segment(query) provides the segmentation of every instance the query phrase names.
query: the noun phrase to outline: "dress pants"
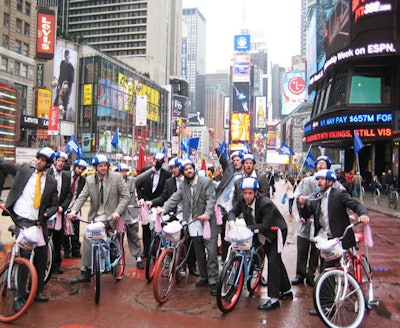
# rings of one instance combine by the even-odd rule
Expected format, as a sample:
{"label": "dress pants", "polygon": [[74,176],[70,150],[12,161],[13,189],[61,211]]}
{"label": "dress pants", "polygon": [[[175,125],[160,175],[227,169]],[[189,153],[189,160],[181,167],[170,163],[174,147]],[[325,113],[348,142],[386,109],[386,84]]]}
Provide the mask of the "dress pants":
{"label": "dress pants", "polygon": [[[217,246],[218,240],[217,236],[208,240],[204,239],[201,235],[197,237],[192,237],[193,243],[201,279],[207,279],[209,284],[216,284],[218,280],[219,276],[219,269],[217,255]],[[205,254],[207,250],[207,255]]]}
{"label": "dress pants", "polygon": [[[300,236],[297,236],[297,255],[296,276],[303,278],[309,278],[313,279],[318,266],[319,256],[319,252],[315,245],[315,243],[310,241],[308,238],[304,238]],[[308,267],[306,266],[308,261]]]}

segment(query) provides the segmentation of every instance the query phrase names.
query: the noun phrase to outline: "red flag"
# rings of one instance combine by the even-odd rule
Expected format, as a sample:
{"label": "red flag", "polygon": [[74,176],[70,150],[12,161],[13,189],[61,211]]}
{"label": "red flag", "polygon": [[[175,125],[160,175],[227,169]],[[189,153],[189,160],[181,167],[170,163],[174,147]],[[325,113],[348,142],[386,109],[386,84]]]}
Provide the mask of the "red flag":
{"label": "red flag", "polygon": [[140,147],[138,161],[136,170],[139,174],[140,173],[142,168],[146,166],[144,155],[144,151],[142,147]]}
{"label": "red flag", "polygon": [[206,166],[206,162],[204,158],[203,157],[201,164],[201,169],[205,171],[207,170]]}

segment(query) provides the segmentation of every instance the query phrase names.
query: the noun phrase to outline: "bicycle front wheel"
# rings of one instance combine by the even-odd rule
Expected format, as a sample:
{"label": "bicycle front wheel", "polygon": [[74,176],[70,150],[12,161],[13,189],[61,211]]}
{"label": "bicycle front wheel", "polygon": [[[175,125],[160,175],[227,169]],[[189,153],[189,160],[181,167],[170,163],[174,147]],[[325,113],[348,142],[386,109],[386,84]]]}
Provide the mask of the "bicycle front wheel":
{"label": "bicycle front wheel", "polygon": [[[370,288],[373,288],[372,277],[372,271],[370,265],[366,256],[364,255],[363,254],[360,260],[360,271],[361,269],[360,276],[361,286],[365,297],[367,310],[368,310],[372,307],[370,307],[370,302],[374,301],[373,296],[373,289],[371,294],[370,292]],[[369,298],[371,297],[372,299]]]}
{"label": "bicycle front wheel", "polygon": [[166,248],[160,255],[157,261],[154,274],[153,281],[153,292],[154,296],[159,303],[165,303],[168,299],[173,288],[175,281],[175,267],[174,250],[171,248]]}
{"label": "bicycle front wheel", "polygon": [[121,281],[119,280],[123,279],[125,266],[125,253],[123,245],[123,235],[119,233],[118,233],[113,240],[118,245],[119,249],[114,245],[110,244],[110,246],[114,246],[115,247],[110,247],[110,252],[114,252],[113,255],[112,259],[114,260],[115,258],[119,256],[119,251],[121,256],[120,259],[116,265],[112,268],[112,272],[113,276],[116,280],[117,281]]}
{"label": "bicycle front wheel", "polygon": [[[32,263],[27,259],[20,257],[16,257],[11,268],[9,260],[0,270],[0,322],[11,322],[21,317],[28,309],[34,300],[37,291],[38,283],[38,278],[36,270]],[[9,270],[12,270],[10,277],[11,277],[9,286],[7,280]]]}
{"label": "bicycle front wheel", "polygon": [[264,260],[265,256],[265,252],[262,246],[261,246],[257,248],[257,253],[253,255],[253,261],[251,267],[250,278],[247,282],[247,289],[249,292],[251,297],[258,286],[258,285],[262,275]]}
{"label": "bicycle front wheel", "polygon": [[51,237],[48,242],[47,253],[46,265],[45,270],[44,280],[44,284],[47,284],[50,279],[52,275],[53,267],[54,249],[54,245]]}
{"label": "bicycle front wheel", "polygon": [[145,271],[146,278],[149,283],[153,280],[155,268],[160,251],[160,242],[161,244],[160,236],[156,234],[153,239],[150,246],[149,251],[146,262]]}
{"label": "bicycle front wheel", "polygon": [[380,190],[376,188],[374,191],[373,195],[375,204],[378,205],[379,205],[380,199]]}
{"label": "bicycle front wheel", "polygon": [[219,280],[217,286],[217,304],[220,310],[224,313],[228,313],[233,310],[239,299],[241,294],[244,281],[244,274],[241,268],[242,256],[235,256],[230,259],[224,266],[221,272]]}
{"label": "bicycle front wheel", "polygon": [[314,290],[314,305],[321,320],[329,327],[339,328],[348,327],[358,327],[362,322],[365,312],[365,301],[362,289],[354,277],[349,274],[346,275],[344,271],[338,269],[334,269],[322,273],[317,280]]}
{"label": "bicycle front wheel", "polygon": [[98,304],[100,299],[100,293],[101,289],[100,286],[101,266],[100,261],[101,261],[99,248],[95,247],[93,250],[93,266],[94,280],[93,278],[94,284],[94,291],[95,303]]}

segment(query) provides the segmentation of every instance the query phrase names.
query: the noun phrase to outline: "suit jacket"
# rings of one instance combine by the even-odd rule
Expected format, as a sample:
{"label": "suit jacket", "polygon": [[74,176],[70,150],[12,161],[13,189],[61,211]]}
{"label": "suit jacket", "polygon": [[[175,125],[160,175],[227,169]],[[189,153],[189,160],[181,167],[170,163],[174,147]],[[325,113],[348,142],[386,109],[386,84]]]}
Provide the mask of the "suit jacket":
{"label": "suit jacket", "polygon": [[[152,206],[163,206],[164,204],[172,195],[174,193],[177,191],[176,178],[175,176],[171,176],[168,180],[167,178],[164,188],[163,193],[158,197],[152,200]],[[174,213],[176,210],[175,208]]]}
{"label": "suit jacket", "polygon": [[[214,207],[215,205],[215,190],[213,182],[210,178],[197,176],[196,196],[198,197],[197,202],[197,211],[198,215],[208,214],[209,218],[212,238],[217,237],[219,230],[216,224]],[[167,214],[168,213],[172,212],[182,200],[183,216],[183,221],[189,222],[192,212],[192,197],[191,186],[185,179],[183,182],[182,187],[175,192],[168,201],[164,204],[163,208]]]}
{"label": "suit jacket", "polygon": [[[270,197],[270,186],[267,179],[266,175],[262,173],[256,172],[256,177],[255,177],[259,184],[260,188],[258,193],[263,195],[267,197]],[[241,191],[240,185],[243,179],[243,177],[240,178],[235,180],[234,187],[235,185],[235,190],[232,202],[234,204],[236,203],[242,193],[242,189]]]}
{"label": "suit jacket", "polygon": [[265,196],[258,194],[255,199],[255,212],[254,216],[255,222],[252,222],[247,211],[248,207],[242,195],[229,213],[228,219],[229,221],[234,220],[242,213],[248,228],[253,231],[259,229],[259,233],[263,234],[270,243],[277,237],[277,232],[270,229],[273,225],[279,227],[282,232],[282,235],[285,241],[287,234],[287,225],[285,219],[272,201],[272,200]]}
{"label": "suit jacket", "polygon": [[144,180],[139,183],[136,184],[138,196],[139,199],[143,199],[147,201],[150,201],[158,197],[162,194],[166,180],[171,177],[171,173],[162,168],[161,167],[160,172],[159,183],[154,193],[152,192],[153,184],[153,176],[154,172],[149,176],[147,176]]}
{"label": "suit jacket", "polygon": [[[84,186],[86,182],[86,179],[83,175],[79,176],[77,189],[76,190],[76,195],[74,195],[74,196],[76,200],[83,189]],[[72,195],[72,172],[69,172],[67,173],[69,181],[71,185],[71,197]],[[70,203],[70,207],[74,204]],[[72,197],[71,200],[72,202]]]}
{"label": "suit jacket", "polygon": [[[31,175],[35,172],[35,168],[27,164],[20,165],[4,162],[0,164],[0,170],[4,170],[15,176],[6,202],[5,207],[12,213],[14,213],[13,208],[15,203],[21,195]],[[47,175],[43,193],[42,193],[38,219],[42,226],[44,236],[46,241],[48,236],[47,219],[53,215],[58,211],[57,182],[53,177]]]}
{"label": "suit jacket", "polygon": [[229,181],[233,178],[235,171],[235,169],[232,162],[228,162],[226,158],[224,156],[220,156],[220,153],[219,153],[216,148],[215,150],[220,159],[220,163],[222,167],[223,171],[223,175],[221,180],[216,189],[216,199],[220,198],[219,197],[223,192],[229,183]]}
{"label": "suit jacket", "polygon": [[[350,223],[350,221],[347,210],[350,209],[359,215],[368,215],[368,212],[365,206],[354,199],[343,189],[331,188],[328,200],[328,216],[330,229],[334,238],[342,236],[345,229]],[[321,199],[311,200],[301,209],[301,216],[306,219],[313,215],[314,215],[314,219],[315,233],[317,234],[321,227],[319,220],[321,213]],[[355,246],[355,240],[354,233],[351,229],[346,235],[342,243],[344,248],[347,249]]]}
{"label": "suit jacket", "polygon": [[[130,201],[130,194],[127,185],[120,174],[115,172],[109,172],[107,173],[106,181],[104,188],[104,207],[106,216],[109,217],[115,212],[122,215],[126,209]],[[72,213],[78,213],[90,195],[90,207],[88,216],[88,220],[93,221],[96,215],[100,205],[99,181],[97,173],[86,178],[86,182],[81,193],[79,195],[72,208]]]}

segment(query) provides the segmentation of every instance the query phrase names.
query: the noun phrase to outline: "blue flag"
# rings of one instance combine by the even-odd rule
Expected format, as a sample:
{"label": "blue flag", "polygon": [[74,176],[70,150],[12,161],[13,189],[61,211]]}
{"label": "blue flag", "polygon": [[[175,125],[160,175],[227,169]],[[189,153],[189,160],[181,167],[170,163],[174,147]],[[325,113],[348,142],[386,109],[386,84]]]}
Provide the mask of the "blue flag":
{"label": "blue flag", "polygon": [[189,148],[193,148],[194,149],[197,151],[199,144],[200,138],[198,137],[194,138],[190,138],[188,142],[188,144]]}
{"label": "blue flag", "polygon": [[294,156],[296,154],[293,151],[286,143],[282,142],[281,146],[279,150],[279,154],[282,155]]}
{"label": "blue flag", "polygon": [[314,169],[315,167],[315,160],[310,150],[307,154],[307,155],[304,161],[303,165]]}
{"label": "blue flag", "polygon": [[244,148],[243,152],[244,154],[248,154],[250,151],[250,147],[247,142],[244,142]]}
{"label": "blue flag", "polygon": [[112,139],[111,144],[113,147],[117,149],[119,141],[119,130],[118,127],[115,131],[114,135]]}
{"label": "blue flag", "polygon": [[354,153],[355,155],[365,146],[358,135],[356,131],[354,131]]}
{"label": "blue flag", "polygon": [[182,152],[183,152],[187,153],[188,151],[182,139],[181,144],[181,148]]}
{"label": "blue flag", "polygon": [[221,143],[220,142],[219,148],[218,146],[217,150],[221,155],[222,156],[225,158],[227,158],[227,146],[225,140]]}
{"label": "blue flag", "polygon": [[166,154],[167,152],[167,150],[163,141],[162,144],[161,153]]}

